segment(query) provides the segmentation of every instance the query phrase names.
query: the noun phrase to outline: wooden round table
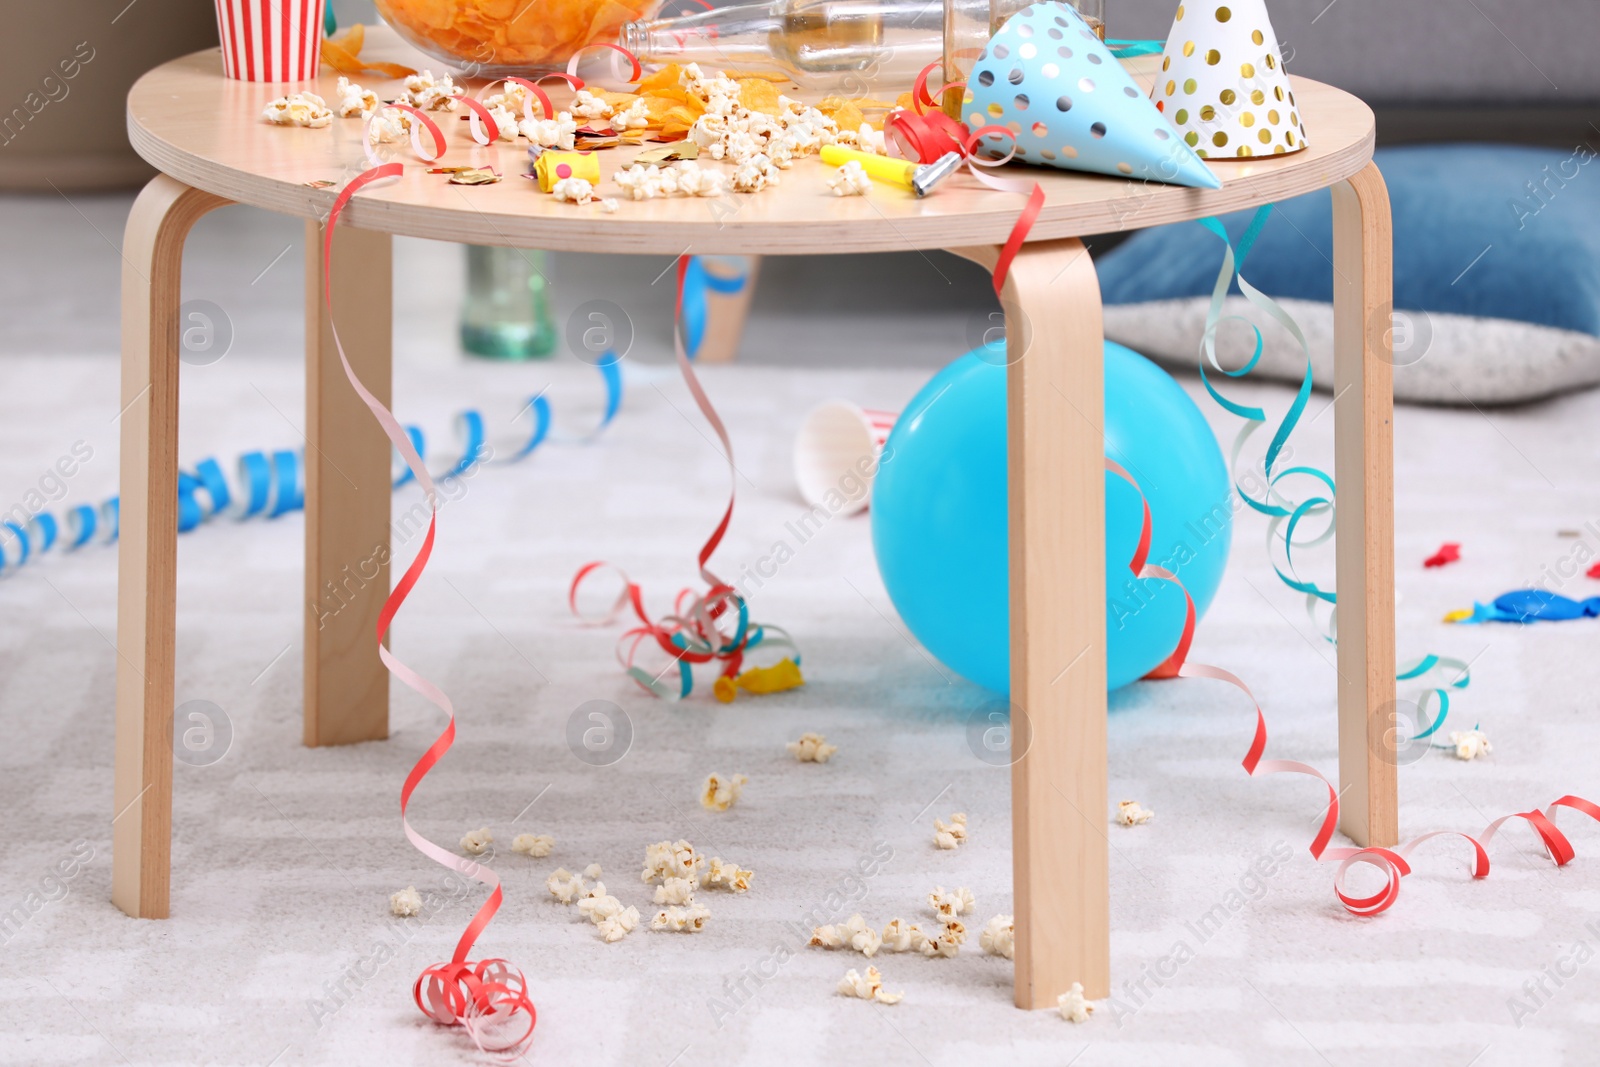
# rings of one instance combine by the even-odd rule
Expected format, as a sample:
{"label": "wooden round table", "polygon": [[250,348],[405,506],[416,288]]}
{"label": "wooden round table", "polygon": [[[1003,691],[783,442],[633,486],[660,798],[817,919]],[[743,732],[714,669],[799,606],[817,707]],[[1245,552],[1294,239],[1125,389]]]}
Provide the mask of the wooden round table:
{"label": "wooden round table", "polygon": [[[1044,1007],[1076,980],[1092,999],[1110,994],[1104,614],[1075,608],[1105,601],[1102,336],[1098,280],[1078,236],[1197,219],[1332,187],[1334,204],[1338,527],[1340,777],[1344,831],[1361,844],[1388,845],[1398,840],[1394,762],[1383,760],[1383,712],[1394,700],[1390,299],[1392,267],[1388,194],[1372,161],[1374,114],[1358,99],[1333,87],[1297,78],[1296,91],[1311,147],[1294,155],[1211,162],[1224,187],[1211,191],[1017,166],[1045,189],[1045,206],[1006,279],[1013,737],[1030,739],[1012,754],[1016,1003]],[[160,918],[168,914],[174,678],[180,263],[186,233],[200,214],[232,201],[307,219],[306,586],[310,605],[344,564],[389,543],[390,445],[342,377],[321,295],[320,230],[340,187],[367,167],[358,119],[319,129],[270,127],[259,117],[268,100],[304,87],[335,101],[333,73],[308,87],[226,81],[216,49],[175,60],[146,74],[128,94],[128,130],[135,149],[161,172],[135,201],[123,248],[123,400],[113,899],[128,914]],[[945,248],[992,268],[1023,201],[956,175],[925,199],[878,184],[867,197],[833,197],[817,159],[798,160],[779,186],[753,195],[624,202],[616,214],[556,201],[525,179],[526,143],[478,146],[455,116],[445,116],[446,164],[494,167],[507,177],[496,185],[457,187],[413,162],[398,181],[374,186],[353,198],[335,233],[333,304],[348,355],[367,385],[387,405],[390,391],[391,233],[475,244],[618,253],[843,253]],[[308,609],[305,636],[305,742],[311,746],[386,737],[389,690],[371,635],[389,581],[386,567],[354,603],[330,618]],[[363,56],[421,64],[389,31],[373,30]],[[638,151],[625,146],[600,153],[604,181]],[[1127,64],[1148,88],[1159,56]],[[397,96],[397,84],[361,76],[382,98]]]}

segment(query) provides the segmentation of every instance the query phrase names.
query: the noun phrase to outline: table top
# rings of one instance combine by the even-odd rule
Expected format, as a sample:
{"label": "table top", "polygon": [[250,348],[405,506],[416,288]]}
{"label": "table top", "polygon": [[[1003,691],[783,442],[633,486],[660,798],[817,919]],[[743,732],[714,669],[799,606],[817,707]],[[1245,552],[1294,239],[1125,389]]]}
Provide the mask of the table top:
{"label": "table top", "polygon": [[[1003,244],[1024,202],[1020,195],[984,188],[967,174],[957,174],[921,201],[903,190],[876,183],[866,197],[836,197],[825,187],[832,170],[813,157],[796,161],[777,186],[753,194],[622,202],[617,213],[556,201],[527,178],[526,141],[480,146],[471,139],[467,123],[442,114],[448,149],[437,165],[491,166],[507,177],[496,185],[460,186],[412,161],[399,181],[372,186],[353,199],[341,218],[356,227],[453,242],[599,252],[657,253],[842,253]],[[360,120],[335,118],[329,128],[274,127],[260,119],[265,103],[288,92],[310,87],[334,105],[337,74],[327,68],[315,84],[251,83],[224,78],[218,48],[171,61],[145,74],[128,93],[129,138],[140,155],[167,175],[230,200],[308,219],[325,217],[341,185],[366,168]],[[1361,171],[1373,154],[1374,114],[1360,99],[1330,86],[1297,77],[1294,88],[1311,147],[1289,156],[1209,161],[1225,185],[1219,190],[1201,190],[1017,164],[1001,168],[1007,177],[1035,177],[1046,193],[1046,203],[1029,236],[1030,241],[1137,229],[1247,208],[1324,188]],[[429,64],[386,28],[372,28],[362,58],[392,59],[421,69]],[[629,164],[640,147],[601,150],[602,196],[618,195],[609,174]],[[354,79],[386,100],[399,94],[400,85],[373,74]],[[1160,56],[1127,62],[1137,82],[1150,87]],[[336,187],[317,189],[307,182],[333,180]]]}

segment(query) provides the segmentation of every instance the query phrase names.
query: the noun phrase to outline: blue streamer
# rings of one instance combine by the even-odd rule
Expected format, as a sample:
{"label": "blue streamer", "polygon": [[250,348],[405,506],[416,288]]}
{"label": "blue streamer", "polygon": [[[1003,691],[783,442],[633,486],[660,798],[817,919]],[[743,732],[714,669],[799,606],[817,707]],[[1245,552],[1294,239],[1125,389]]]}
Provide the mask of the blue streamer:
{"label": "blue streamer", "polygon": [[74,507],[67,514],[66,526],[73,536],[67,548],[74,549],[80,548],[94,537],[97,523],[98,512],[92,505],[82,504]]}
{"label": "blue streamer", "polygon": [[[232,483],[215,457],[202,458],[191,471],[178,471],[178,532],[186,533],[227,512],[239,518],[276,518],[305,508],[305,466],[302,452],[286,450],[244,452],[236,462],[236,475]],[[17,567],[61,543],[66,550],[77,550],[98,539],[108,544],[117,541],[120,518],[119,499],[112,496],[98,507],[88,504],[73,505],[59,520],[52,513],[40,512],[23,523],[0,522],[0,572],[9,566]],[[577,442],[592,440],[608,427],[620,410],[623,397],[621,358],[609,351],[595,364],[604,385],[604,410],[595,429]],[[470,409],[457,417],[463,449],[446,476],[464,474],[487,453],[487,432],[482,414]],[[514,462],[528,456],[549,438],[553,419],[550,403],[542,393],[529,399],[533,428],[524,442],[501,462]],[[744,285],[744,278],[726,279],[706,275],[702,289],[734,293]],[[425,435],[419,427],[407,427],[408,436],[419,455],[425,455]],[[409,468],[392,482],[396,490],[414,480]]]}
{"label": "blue streamer", "polygon": [[689,258],[683,281],[681,318],[683,323],[685,354],[692,361],[696,359],[703,340],[708,316],[707,291],[727,295],[736,294],[744,288],[748,276],[745,272],[723,276],[707,270],[699,256]]}
{"label": "blue streamer", "polygon": [[[1334,534],[1335,480],[1319,468],[1301,465],[1275,471],[1280,455],[1308,406],[1313,383],[1309,347],[1300,328],[1281,306],[1246,280],[1242,273],[1244,263],[1273,211],[1271,204],[1258,208],[1236,246],[1218,219],[1206,218],[1197,221],[1224,244],[1223,262],[1211,295],[1199,369],[1205,390],[1221,407],[1246,421],[1233,445],[1230,464],[1235,490],[1245,503],[1268,518],[1268,553],[1281,528],[1285,568],[1273,558],[1272,567],[1282,583],[1306,597],[1307,612],[1316,623],[1318,605],[1337,606],[1336,593],[1297,576],[1294,560],[1297,532],[1306,517],[1328,515],[1327,526],[1320,535],[1300,543],[1302,548],[1319,544]],[[1268,419],[1263,407],[1234,402],[1220,391],[1208,370],[1236,380],[1245,378],[1257,365],[1265,347],[1260,327],[1246,320],[1254,335],[1253,353],[1237,370],[1224,369],[1216,353],[1217,329],[1229,317],[1222,314],[1225,297],[1234,284],[1251,304],[1287,330],[1303,350],[1305,369],[1293,401],[1273,432],[1262,465],[1267,487],[1263,498],[1257,500],[1244,490],[1237,471],[1245,443]],[[1423,690],[1417,702],[1422,717],[1427,719],[1429,702],[1436,702],[1439,709],[1425,728],[1413,735],[1413,739],[1429,738],[1443,725],[1450,708],[1450,692],[1467,688],[1471,680],[1467,662],[1429,654],[1397,672],[1397,682],[1415,681],[1435,671],[1455,671],[1451,679]],[[1321,485],[1317,495],[1292,503],[1279,484],[1290,478],[1307,478]],[[1476,605],[1474,621],[1478,610],[1525,611],[1530,606],[1526,600],[1489,609]],[[1336,616],[1330,616],[1324,638],[1335,641]],[[1557,612],[1569,609],[1540,602],[1535,610]],[[1599,597],[1594,602],[1600,615]]]}
{"label": "blue streamer", "polygon": [[57,520],[50,513],[40,513],[30,520],[29,529],[36,530],[39,543],[38,551],[42,552],[47,551],[56,543],[58,532]]}

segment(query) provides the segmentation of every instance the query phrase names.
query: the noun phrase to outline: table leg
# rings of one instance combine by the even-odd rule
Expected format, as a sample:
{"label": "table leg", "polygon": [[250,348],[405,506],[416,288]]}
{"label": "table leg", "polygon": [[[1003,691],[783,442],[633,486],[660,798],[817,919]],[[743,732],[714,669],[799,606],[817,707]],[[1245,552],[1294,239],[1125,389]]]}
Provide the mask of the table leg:
{"label": "table leg", "polygon": [[165,918],[169,913],[175,650],[180,295],[182,254],[188,232],[199,217],[228,201],[159,174],[138,195],[127,222],[122,250],[121,309],[122,343],[120,497],[115,731],[112,902],[124,912],[140,918]]}
{"label": "table leg", "polygon": [[[381,740],[388,736],[388,675],[378,657],[374,636],[377,619],[390,588],[391,445],[346,379],[334,341],[325,299],[322,254],[323,227],[313,220],[306,225],[306,427],[305,572],[307,608],[304,648],[304,744],[314,746]],[[334,235],[332,297],[346,357],[371,392],[387,406],[391,401],[392,361],[392,238],[388,234],[339,226]]]}
{"label": "table leg", "polygon": [[1360,846],[1391,846],[1398,842],[1397,770],[1391,732],[1396,705],[1394,603],[1392,369],[1392,231],[1387,188],[1375,163],[1332,189],[1335,279],[1335,479],[1339,488],[1337,512],[1338,697],[1341,830]]}
{"label": "table leg", "polygon": [[723,294],[712,290],[707,293],[707,307],[705,331],[696,357],[699,362],[732,362],[736,357],[758,278],[761,257],[752,255],[736,257],[705,257],[703,263],[708,272],[714,272],[720,276],[732,273],[717,260],[722,259],[743,259],[746,265],[743,286],[735,293]]}
{"label": "table leg", "polygon": [[[1072,982],[1081,982],[1088,998],[1102,998],[1110,994],[1109,882],[1107,825],[1105,588],[1104,583],[1103,346],[1100,294],[1094,266],[1081,242],[1071,239],[1025,245],[1011,266],[1004,293],[1007,344],[1012,740],[1012,815],[1016,941],[1014,998],[1025,1009],[1051,1007]],[[970,249],[957,252],[993,269],[998,249]]]}

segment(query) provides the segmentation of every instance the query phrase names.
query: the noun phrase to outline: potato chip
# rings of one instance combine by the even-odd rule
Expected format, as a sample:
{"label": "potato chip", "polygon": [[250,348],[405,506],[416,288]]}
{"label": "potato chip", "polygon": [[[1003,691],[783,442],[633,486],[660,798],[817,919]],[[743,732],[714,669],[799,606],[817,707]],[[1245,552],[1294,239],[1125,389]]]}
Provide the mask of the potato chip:
{"label": "potato chip", "polygon": [[680,124],[686,128],[693,125],[699,114],[685,106],[679,105],[668,110],[663,117],[663,125],[668,126]]}
{"label": "potato chip", "polygon": [[671,109],[682,106],[672,98],[651,95],[642,97],[645,103],[647,114],[651,125],[659,125]]}
{"label": "potato chip", "polygon": [[604,101],[616,110],[624,110],[639,98],[639,94],[630,92],[614,92],[592,86],[585,86],[593,96]]}
{"label": "potato chip", "polygon": [[848,101],[832,112],[830,116],[837,124],[840,130],[855,131],[865,120],[863,114],[853,103]]}
{"label": "potato chip", "polygon": [[675,63],[669,63],[658,71],[642,79],[638,84],[635,91],[641,96],[648,95],[662,88],[678,89],[682,71],[680,66]]}
{"label": "potato chip", "polygon": [[778,71],[724,71],[721,76],[739,81],[754,79],[766,80],[776,83],[790,83],[792,80],[788,75]]}
{"label": "potato chip", "polygon": [[740,88],[739,99],[741,105],[749,111],[757,111],[774,116],[779,114],[779,94],[775,85],[770,81],[759,78],[748,78],[737,81]]}
{"label": "potato chip", "polygon": [[499,68],[523,68],[522,73],[546,72],[564,69],[571,55],[595,42],[615,40],[624,23],[647,16],[655,7],[653,0],[540,0],[534,12],[525,0],[375,0],[379,14],[411,42],[436,53],[443,52],[469,63],[486,63]]}
{"label": "potato chip", "polygon": [[359,74],[369,70],[381,73],[391,78],[401,78],[416,74],[414,69],[399,64],[362,61],[358,56],[364,44],[364,25],[357,23],[330,38],[321,41],[320,60],[340,73],[348,75]]}

